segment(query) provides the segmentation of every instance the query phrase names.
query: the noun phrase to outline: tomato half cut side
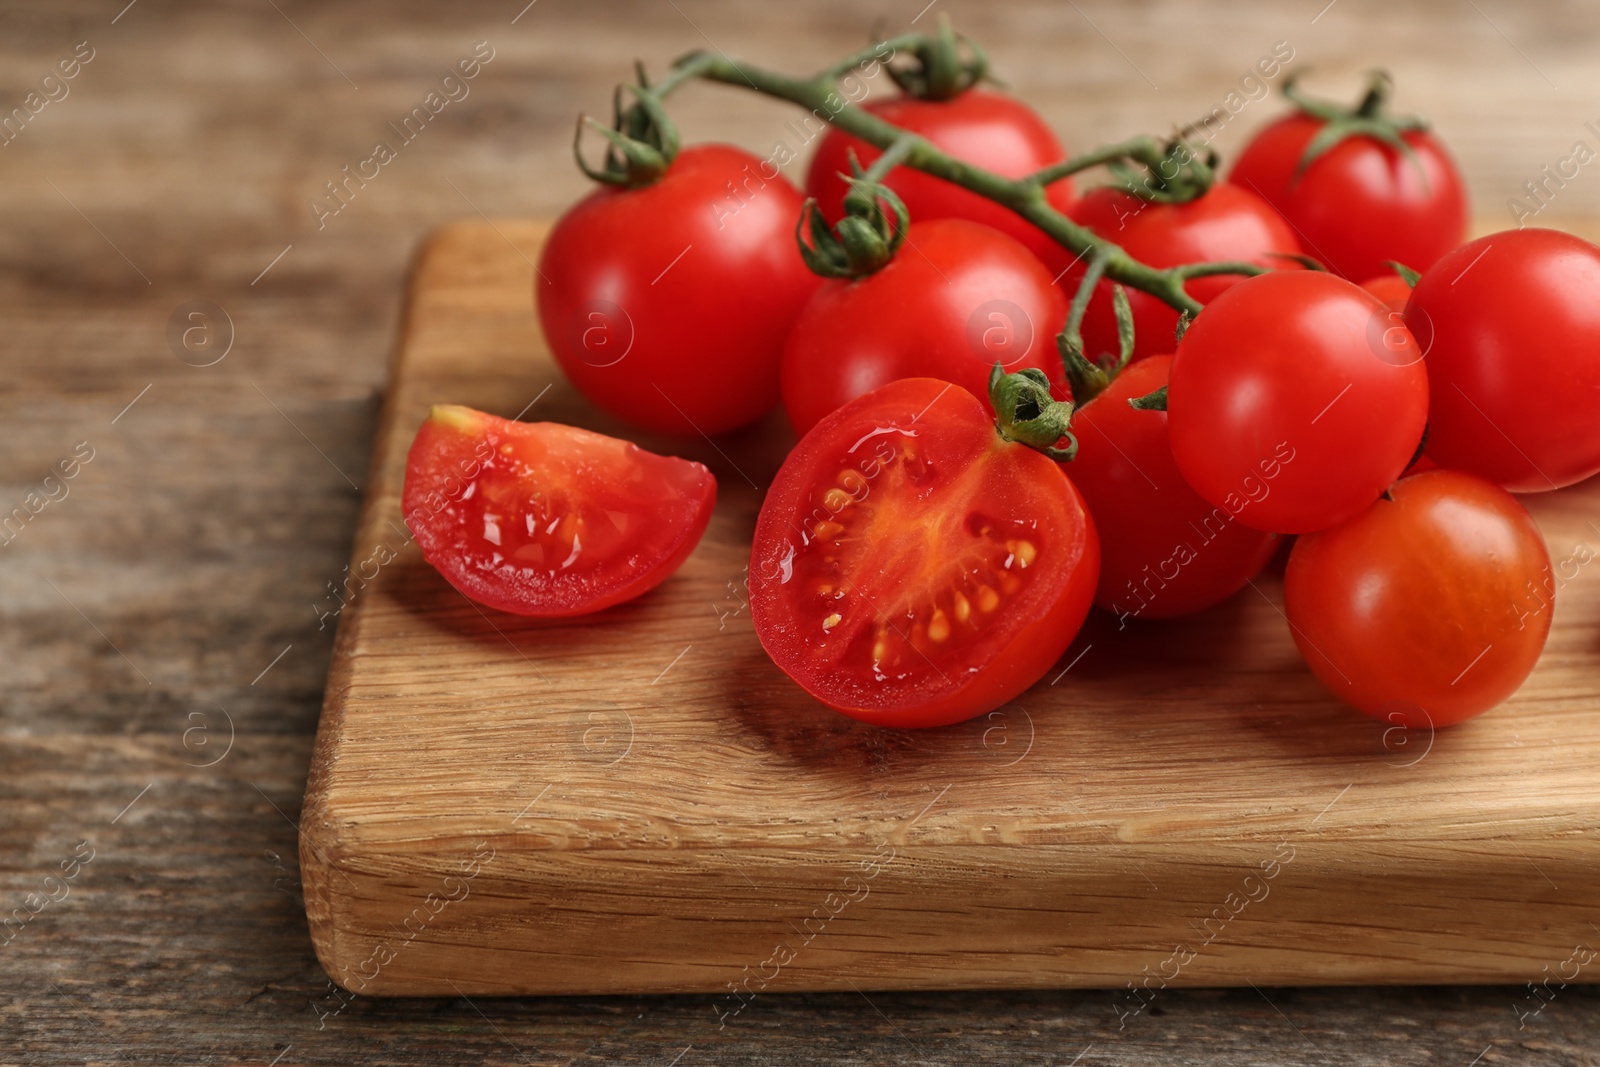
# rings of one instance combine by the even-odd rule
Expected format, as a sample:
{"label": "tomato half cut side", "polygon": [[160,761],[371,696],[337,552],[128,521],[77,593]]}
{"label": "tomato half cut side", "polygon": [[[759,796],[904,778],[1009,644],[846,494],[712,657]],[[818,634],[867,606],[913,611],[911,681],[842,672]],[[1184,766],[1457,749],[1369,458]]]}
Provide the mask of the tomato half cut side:
{"label": "tomato half cut side", "polygon": [[750,575],[752,621],[763,646],[779,667],[813,696],[847,715],[883,726],[916,727],[947,725],[997,708],[1029,687],[1058,660],[1083,622],[1098,578],[1099,546],[1087,509],[1060,466],[1042,453],[999,437],[986,406],[958,385],[913,377],[890,383],[841,407],[814,426],[785,461],[763,503],[754,538]]}
{"label": "tomato half cut side", "polygon": [[594,612],[641,595],[671,575],[696,547],[709,521],[717,493],[714,476],[700,463],[650,453],[629,442],[558,423],[520,423],[457,405],[437,405],[418,432],[408,455],[402,505],[404,516],[426,559],[456,588],[475,601],[510,613],[557,618]]}

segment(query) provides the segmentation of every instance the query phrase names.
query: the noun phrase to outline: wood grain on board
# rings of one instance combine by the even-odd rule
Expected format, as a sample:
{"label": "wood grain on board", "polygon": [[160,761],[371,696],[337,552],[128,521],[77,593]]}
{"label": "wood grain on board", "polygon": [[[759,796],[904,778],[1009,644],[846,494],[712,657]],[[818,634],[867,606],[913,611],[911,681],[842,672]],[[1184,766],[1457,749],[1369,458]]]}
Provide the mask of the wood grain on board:
{"label": "wood grain on board", "polygon": [[[728,1013],[781,976],[785,990],[1516,981],[1592,942],[1599,824],[1600,585],[1568,582],[1541,666],[1514,699],[1490,715],[1436,735],[1391,729],[1339,707],[1303,668],[1280,614],[1281,584],[1267,574],[1222,607],[1190,620],[1125,628],[1097,613],[1054,671],[1011,706],[938,732],[891,732],[853,722],[810,700],[764,657],[743,606],[742,577],[761,494],[792,438],[778,416],[739,437],[689,442],[643,437],[642,445],[706,461],[720,480],[718,510],[702,545],[673,579],[638,601],[583,619],[544,623],[478,608],[421,561],[397,510],[406,448],[430,403],[449,402],[627,434],[567,386],[544,347],[530,305],[541,223],[473,221],[442,229],[417,258],[350,571],[362,573],[342,617],[301,825],[306,906],[318,955],[332,978],[354,992],[398,995],[697,991],[725,994]],[[1600,485],[1527,498],[1558,562],[1600,541]]]}

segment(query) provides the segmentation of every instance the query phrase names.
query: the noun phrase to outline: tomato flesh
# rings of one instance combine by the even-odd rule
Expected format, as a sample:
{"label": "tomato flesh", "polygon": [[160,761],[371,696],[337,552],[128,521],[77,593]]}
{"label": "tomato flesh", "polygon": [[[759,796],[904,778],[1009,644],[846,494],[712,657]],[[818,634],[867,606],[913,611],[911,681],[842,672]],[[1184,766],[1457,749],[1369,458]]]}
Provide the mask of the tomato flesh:
{"label": "tomato flesh", "polygon": [[1515,692],[1532,670],[1544,646],[1551,624],[1554,586],[1548,550],[1531,516],[1512,496],[1492,483],[1464,472],[1436,469],[1403,479],[1362,514],[1332,529],[1298,538],[1285,574],[1285,609],[1296,643],[1312,671],[1333,693],[1357,709],[1396,725],[1419,728],[1457,723],[1495,707]]}
{"label": "tomato flesh", "polygon": [[557,423],[519,423],[460,406],[439,404],[419,430],[408,455],[402,511],[426,559],[461,592],[477,602],[515,614],[556,617],[587,614],[641,595],[671,575],[695,548],[709,521],[717,492],[713,475],[701,464],[647,452],[628,442]]}
{"label": "tomato flesh", "polygon": [[855,718],[889,726],[938,726],[993,710],[1033,684],[1063,653],[1088,612],[1098,568],[1098,542],[1087,509],[1058,464],[1041,453],[999,438],[984,404],[959,387],[932,378],[899,380],[835,410],[806,435],[779,471],[758,519],[750,568],[751,614],[760,642],[781,669],[819,700]]}

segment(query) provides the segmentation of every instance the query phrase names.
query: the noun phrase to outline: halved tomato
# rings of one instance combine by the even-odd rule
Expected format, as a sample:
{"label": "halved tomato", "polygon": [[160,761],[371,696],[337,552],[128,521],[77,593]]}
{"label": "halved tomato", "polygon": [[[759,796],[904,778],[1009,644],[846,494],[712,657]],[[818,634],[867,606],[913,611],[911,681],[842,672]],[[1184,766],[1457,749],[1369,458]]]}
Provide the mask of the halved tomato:
{"label": "halved tomato", "polygon": [[1029,688],[1061,656],[1085,619],[1098,577],[1099,546],[1089,512],[1059,464],[1041,452],[998,436],[989,408],[961,387],[927,377],[898,380],[846,404],[818,422],[783,463],[760,509],[749,572],[751,616],[762,645],[780,668],[817,699],[852,717],[885,726],[922,727],[952,723],[992,710]]}
{"label": "halved tomato", "polygon": [[695,548],[709,521],[717,492],[714,476],[700,463],[650,453],[629,442],[558,423],[519,423],[457,405],[437,405],[419,430],[409,451],[402,503],[403,514],[426,559],[460,591],[477,602],[511,613],[554,617],[590,613],[641,595],[671,575]]}

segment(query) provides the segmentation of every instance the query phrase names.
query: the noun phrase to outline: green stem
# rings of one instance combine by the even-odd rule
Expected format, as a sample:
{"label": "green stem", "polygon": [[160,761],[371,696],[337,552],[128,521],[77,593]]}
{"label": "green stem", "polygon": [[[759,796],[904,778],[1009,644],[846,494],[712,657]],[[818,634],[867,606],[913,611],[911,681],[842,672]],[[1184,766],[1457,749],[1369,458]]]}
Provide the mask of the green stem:
{"label": "green stem", "polygon": [[923,140],[919,135],[903,130],[895,140],[863,173],[862,180],[880,184],[891,170],[905,161]]}
{"label": "green stem", "polygon": [[[1183,268],[1158,269],[1136,260],[1116,244],[1073,222],[1048,203],[1037,175],[1015,181],[943,153],[922,138],[902,141],[904,130],[846,101],[833,85],[839,63],[810,78],[795,78],[746,64],[737,64],[716,53],[701,51],[684,56],[653,89],[658,98],[694,76],[748,89],[797,104],[846,132],[886,152],[903,144],[904,164],[974,192],[1004,206],[1049,235],[1053,240],[1082,258],[1097,256],[1103,259],[1105,276],[1154,296],[1178,310],[1197,314],[1203,306],[1185,291]],[[1267,268],[1235,263],[1227,273],[1260,274]],[[898,48],[908,48],[922,37],[917,35],[888,42]],[[1136,147],[1142,156],[1147,146],[1142,139],[1118,147]],[[881,56],[879,48],[850,57],[860,63],[859,56]]]}
{"label": "green stem", "polygon": [[1024,180],[1043,186],[1052,184],[1059,180],[1100,165],[1130,158],[1143,162],[1150,159],[1160,160],[1161,152],[1160,143],[1154,138],[1144,134],[1124,142],[1105,146],[1051,165],[1029,175]]}

